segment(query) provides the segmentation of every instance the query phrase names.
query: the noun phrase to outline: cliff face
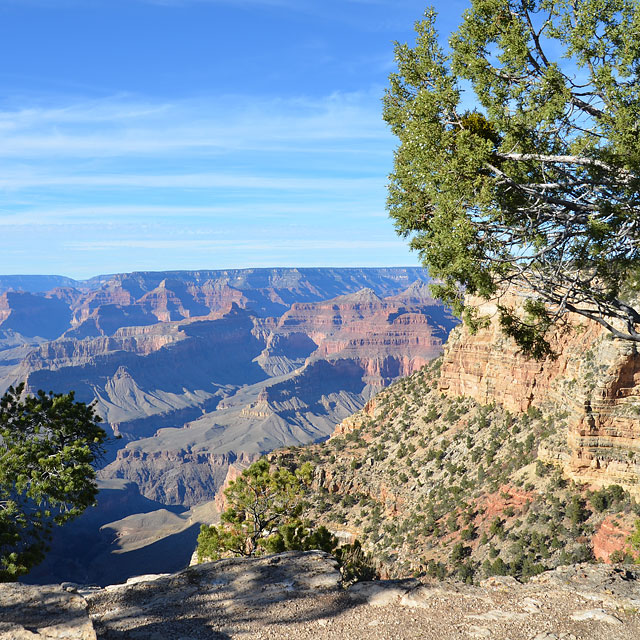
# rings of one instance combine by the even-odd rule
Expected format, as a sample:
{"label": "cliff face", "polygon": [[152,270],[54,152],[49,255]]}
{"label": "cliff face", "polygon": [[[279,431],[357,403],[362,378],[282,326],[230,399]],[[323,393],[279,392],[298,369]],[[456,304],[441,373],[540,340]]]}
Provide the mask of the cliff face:
{"label": "cliff face", "polygon": [[483,404],[496,402],[515,412],[523,412],[532,406],[557,405],[568,413],[568,428],[566,442],[541,447],[540,455],[543,459],[560,461],[567,476],[578,482],[587,483],[595,488],[619,483],[636,496],[640,495],[640,356],[634,343],[611,338],[599,324],[582,319],[572,319],[569,325],[558,330],[550,341],[558,359],[548,358],[540,362],[522,357],[513,342],[501,334],[495,319],[495,304],[486,303],[480,306],[480,313],[492,317],[490,326],[472,335],[466,327],[460,327],[453,332],[445,348],[439,387],[450,397],[468,396]]}
{"label": "cliff face", "polygon": [[326,359],[348,358],[356,362],[364,369],[366,382],[380,388],[396,378],[412,374],[442,352],[443,343],[455,323],[450,315],[429,296],[426,285],[415,283],[411,288],[399,296],[382,299],[371,289],[364,289],[356,293],[317,303],[295,304],[280,319],[277,330],[280,335],[305,334],[318,345],[312,357]]}
{"label": "cliff face", "polygon": [[99,276],[87,281],[76,281],[55,276],[0,276],[0,327],[16,331],[26,336],[39,336],[52,339],[67,331],[73,337],[112,335],[119,327],[142,326],[159,322],[169,322],[228,312],[233,304],[250,309],[259,316],[279,316],[295,302],[316,302],[371,287],[384,296],[395,295],[417,280],[428,280],[422,268],[356,269],[321,269],[258,269],[179,272],[144,272]]}
{"label": "cliff face", "polygon": [[123,449],[118,451],[116,459],[100,476],[111,478],[122,478],[134,483],[147,498],[165,505],[193,506],[212,500],[217,488],[223,486],[231,468],[244,468],[259,458],[261,454],[240,452],[240,456],[232,452],[218,454],[206,451],[194,452],[184,449],[164,450],[148,452],[137,449]]}
{"label": "cliff face", "polygon": [[[343,536],[358,538],[379,564],[383,577],[406,577],[417,571],[475,581],[491,575],[511,575],[524,580],[547,569],[595,558],[606,559],[629,552],[628,535],[640,511],[631,494],[636,485],[629,481],[626,486],[592,492],[570,465],[571,457],[559,458],[567,449],[567,432],[575,420],[565,406],[546,400],[524,412],[509,410],[496,401],[478,403],[469,396],[442,394],[443,377],[436,362],[380,392],[359,412],[343,421],[328,441],[302,450],[272,452],[269,460],[292,469],[309,460],[315,468],[308,516]],[[603,477],[602,484],[614,484],[609,478]],[[566,478],[575,473],[576,484]]]}
{"label": "cliff face", "polygon": [[5,330],[9,329],[30,337],[37,336],[52,339],[61,335],[69,325],[71,318],[71,311],[69,305],[54,295],[48,297],[35,295],[25,292],[7,292],[0,295],[0,327]]}
{"label": "cliff face", "polygon": [[630,553],[629,535],[640,512],[640,359],[635,344],[611,338],[598,324],[574,318],[550,337],[556,357],[538,361],[525,358],[498,327],[495,304],[482,304],[480,313],[491,318],[489,325],[473,334],[462,325],[451,332],[442,359],[403,379],[371,398],[362,410],[342,421],[327,442],[302,452],[274,452],[270,459],[291,468],[309,460],[316,465],[311,515],[332,529],[359,538],[381,563],[383,574],[398,577],[421,571],[470,579],[506,573],[523,579],[547,568],[593,558],[608,561]]}

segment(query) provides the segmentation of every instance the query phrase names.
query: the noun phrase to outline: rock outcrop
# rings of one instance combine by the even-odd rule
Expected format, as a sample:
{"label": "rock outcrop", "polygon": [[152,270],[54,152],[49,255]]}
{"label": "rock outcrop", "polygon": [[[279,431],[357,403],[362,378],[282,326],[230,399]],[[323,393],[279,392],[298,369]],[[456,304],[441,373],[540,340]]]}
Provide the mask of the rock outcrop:
{"label": "rock outcrop", "polygon": [[603,521],[592,539],[594,557],[598,560],[604,562],[614,562],[616,552],[623,558],[626,552],[633,554],[633,549],[630,543],[630,537],[635,529],[623,517],[611,515],[606,517]]}
{"label": "rock outcrop", "polygon": [[467,328],[461,326],[453,332],[445,348],[440,385],[441,389],[451,397],[468,396],[483,404],[497,402],[514,412],[522,412],[533,406],[552,404],[565,409],[568,414],[568,429],[565,440],[556,447],[548,447],[540,452],[543,459],[559,461],[568,477],[596,488],[617,483],[640,498],[640,355],[634,343],[613,338],[597,323],[576,317],[551,336],[551,346],[558,357],[537,361],[526,358],[519,353],[515,343],[501,333],[496,320],[496,307],[494,303],[480,304],[480,314],[492,318],[489,326],[471,334]]}
{"label": "rock outcrop", "polygon": [[318,346],[313,355],[317,358],[350,358],[362,365],[367,382],[378,387],[386,386],[391,380],[408,375],[418,370],[441,352],[443,342],[454,324],[450,315],[431,298],[425,288],[413,286],[408,291],[398,296],[382,299],[371,289],[367,289],[320,303],[294,304],[281,318],[278,324],[278,333],[301,332],[309,336]]}
{"label": "rock outcrop", "polygon": [[0,584],[0,640],[96,640],[96,634],[88,613],[86,600],[80,596],[69,592],[58,585],[34,586],[10,583]]}

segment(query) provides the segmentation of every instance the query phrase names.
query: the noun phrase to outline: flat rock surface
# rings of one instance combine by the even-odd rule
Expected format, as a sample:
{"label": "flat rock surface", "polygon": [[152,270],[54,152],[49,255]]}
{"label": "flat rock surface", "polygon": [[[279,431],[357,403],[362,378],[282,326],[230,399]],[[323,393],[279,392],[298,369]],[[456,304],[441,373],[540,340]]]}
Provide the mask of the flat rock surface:
{"label": "flat rock surface", "polygon": [[415,579],[361,583],[343,590],[334,559],[320,552],[292,553],[246,560],[231,559],[192,567],[180,574],[104,590],[88,597],[89,611],[100,640],[290,639],[403,639],[443,640],[483,638],[498,640],[637,640],[640,636],[640,571],[601,565],[580,565],[549,572],[524,585],[509,577],[490,578],[477,587],[453,583],[426,583]]}
{"label": "flat rock surface", "polygon": [[67,591],[58,585],[35,586],[12,583],[0,584],[0,640],[52,640],[57,639],[80,640],[96,640],[95,632],[87,612],[87,603],[85,599]]}
{"label": "flat rock surface", "polygon": [[605,565],[580,565],[558,568],[523,584],[510,577],[493,577],[475,586],[451,582],[431,583],[415,579],[359,583],[344,590],[335,559],[321,552],[290,552],[282,554],[248,559],[228,559],[192,567],[174,575],[145,575],[127,583],[93,591],[72,585],[66,588],[85,594],[83,598],[58,586],[0,585],[0,640],[136,640],[317,639],[354,640],[453,640],[490,638],[494,640],[637,640],[640,636],[640,569]]}

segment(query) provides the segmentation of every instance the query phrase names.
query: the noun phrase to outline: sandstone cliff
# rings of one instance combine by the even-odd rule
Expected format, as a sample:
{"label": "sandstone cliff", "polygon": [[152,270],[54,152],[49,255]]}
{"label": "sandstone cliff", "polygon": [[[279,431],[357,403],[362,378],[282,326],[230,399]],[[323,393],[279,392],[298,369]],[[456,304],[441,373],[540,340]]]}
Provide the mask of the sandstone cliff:
{"label": "sandstone cliff", "polygon": [[592,558],[608,561],[633,554],[628,538],[640,513],[640,469],[637,456],[640,439],[640,361],[634,345],[610,338],[597,324],[573,320],[550,339],[557,356],[540,362],[526,359],[498,329],[494,305],[484,304],[480,311],[491,318],[489,325],[473,334],[463,326],[453,330],[440,362],[400,381],[373,397],[361,411],[340,423],[329,441],[302,452],[273,453],[271,460],[295,466],[308,459],[316,465],[313,515],[332,529],[360,539],[379,561],[384,575],[404,576],[418,570],[476,581],[481,576],[506,573],[526,578],[552,566]]}
{"label": "sandstone cliff", "polygon": [[568,431],[557,447],[545,442],[539,453],[541,459],[560,461],[566,475],[577,482],[589,484],[595,488],[617,483],[640,498],[640,355],[634,343],[613,338],[596,322],[573,318],[569,325],[558,329],[551,339],[553,349],[558,355],[557,359],[548,358],[540,362],[526,358],[519,353],[514,343],[502,336],[495,320],[495,304],[487,303],[480,306],[480,313],[492,318],[491,325],[472,334],[463,326],[452,333],[446,346],[439,386],[450,397],[467,396],[483,404],[496,402],[515,412],[522,412],[533,406],[555,405],[567,411]]}

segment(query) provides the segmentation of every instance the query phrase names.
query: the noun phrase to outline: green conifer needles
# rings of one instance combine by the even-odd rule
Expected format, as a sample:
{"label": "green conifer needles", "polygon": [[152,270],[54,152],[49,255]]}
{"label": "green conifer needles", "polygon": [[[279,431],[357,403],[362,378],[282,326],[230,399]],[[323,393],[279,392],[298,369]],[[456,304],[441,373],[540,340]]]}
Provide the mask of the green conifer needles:
{"label": "green conifer needles", "polygon": [[528,352],[539,357],[549,354],[543,339],[554,321],[570,311],[595,320],[620,337],[640,342],[640,314],[636,294],[639,287],[640,203],[640,4],[637,0],[473,0],[458,31],[451,36],[447,52],[439,44],[433,9],[416,26],[416,45],[396,44],[397,72],[393,73],[384,99],[384,117],[399,141],[389,187],[388,208],[400,234],[411,237],[411,244],[438,282],[434,292],[462,313],[464,291],[488,299],[512,286],[527,290],[535,303],[524,314],[504,308],[502,327]]}
{"label": "green conifer needles", "polygon": [[267,459],[262,459],[245,470],[225,491],[228,506],[221,516],[222,525],[216,526],[203,525],[198,541],[198,555],[200,562],[205,558],[217,559],[225,554],[244,556],[259,555],[285,538],[304,536],[308,529],[299,519],[304,507],[305,486],[310,480],[311,466],[307,463],[294,473],[284,468],[271,469]]}
{"label": "green conifer needles", "polygon": [[23,396],[24,384],[15,388],[10,388],[0,400],[0,581],[11,581],[26,573],[44,557],[53,526],[63,524],[94,503],[97,492],[93,463],[101,454],[106,434],[99,425],[100,420],[91,406],[74,401],[74,394],[56,394],[40,391],[34,396]]}

